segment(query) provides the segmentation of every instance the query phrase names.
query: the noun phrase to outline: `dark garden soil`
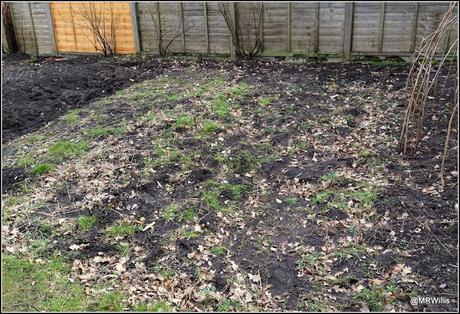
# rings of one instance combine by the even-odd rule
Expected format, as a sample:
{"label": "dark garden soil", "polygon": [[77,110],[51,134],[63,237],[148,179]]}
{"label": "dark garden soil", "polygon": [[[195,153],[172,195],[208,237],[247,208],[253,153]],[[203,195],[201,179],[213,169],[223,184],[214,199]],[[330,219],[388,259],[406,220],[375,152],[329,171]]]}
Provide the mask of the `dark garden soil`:
{"label": "dark garden soil", "polygon": [[96,99],[110,95],[114,92],[146,79],[153,78],[162,73],[163,67],[167,66],[167,62],[160,62],[155,59],[151,59],[147,62],[109,58],[102,60],[97,56],[70,56],[61,58],[49,57],[42,57],[32,61],[27,57],[19,55],[7,55],[2,62],[2,81],[3,101],[2,106],[3,142],[29,132],[34,131],[48,122],[57,118],[70,109],[82,107]]}
{"label": "dark garden soil", "polygon": [[[457,306],[458,207],[457,124],[452,137],[446,165],[446,186],[442,186],[438,175],[450,108],[444,105],[453,96],[450,83],[429,103],[428,128],[417,155],[401,156],[397,145],[405,109],[404,83],[409,69],[407,65],[317,63],[291,64],[278,61],[159,61],[155,59],[117,61],[94,57],[78,57],[61,61],[44,59],[32,64],[22,60],[4,61],[3,124],[4,137],[2,201],[6,206],[2,232],[4,240],[3,252],[43,259],[58,253],[72,266],[72,277],[85,286],[89,299],[97,295],[96,284],[108,284],[125,294],[125,308],[162,299],[178,311],[325,310],[348,311],[385,310],[408,311],[453,311]],[[413,305],[410,301],[414,297],[445,297],[450,303]],[[63,141],[85,149],[56,153],[55,144]],[[82,216],[95,218],[89,227],[82,226]],[[37,250],[36,239],[47,238],[47,245]],[[49,164],[53,167],[41,174],[38,165]],[[75,116],[62,115],[76,107]]]}

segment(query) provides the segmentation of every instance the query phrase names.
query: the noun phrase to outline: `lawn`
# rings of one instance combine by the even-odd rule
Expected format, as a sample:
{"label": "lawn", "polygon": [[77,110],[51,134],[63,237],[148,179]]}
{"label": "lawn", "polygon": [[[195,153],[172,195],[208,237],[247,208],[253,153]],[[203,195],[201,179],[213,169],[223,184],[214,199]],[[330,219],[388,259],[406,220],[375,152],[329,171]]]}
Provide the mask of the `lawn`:
{"label": "lawn", "polygon": [[[442,187],[438,175],[448,111],[431,120],[441,126],[423,139],[422,151],[416,156],[401,156],[397,147],[406,104],[404,87],[408,64],[318,63],[291,64],[283,61],[169,61],[155,65],[163,69],[105,94],[99,91],[86,103],[36,125],[2,143],[3,184],[2,189],[2,308],[8,311],[273,311],[290,310],[309,311],[452,310],[457,303],[410,305],[411,296],[456,298],[457,292],[457,152],[451,151],[446,163],[447,185]],[[454,92],[446,88],[442,97],[430,100],[435,105]],[[146,71],[153,61],[138,61],[135,66]],[[63,66],[79,67],[78,62],[60,61]],[[458,149],[455,137],[451,146]]]}

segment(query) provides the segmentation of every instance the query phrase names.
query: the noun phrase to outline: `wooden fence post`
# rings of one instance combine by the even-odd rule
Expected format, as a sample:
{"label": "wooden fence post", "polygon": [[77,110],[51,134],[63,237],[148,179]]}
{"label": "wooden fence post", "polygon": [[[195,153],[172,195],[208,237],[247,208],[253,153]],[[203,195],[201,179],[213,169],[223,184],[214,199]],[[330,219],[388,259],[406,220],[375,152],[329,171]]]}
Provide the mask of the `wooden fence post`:
{"label": "wooden fence post", "polygon": [[185,30],[185,26],[184,11],[183,2],[180,2],[180,13],[181,17],[182,33],[183,51],[185,53],[187,53],[186,44]]}
{"label": "wooden fence post", "polygon": [[15,33],[13,15],[11,11],[10,4],[6,2],[1,2],[2,18],[2,44],[5,44],[8,52],[13,53],[18,52],[18,45]]}
{"label": "wooden fence post", "polygon": [[343,53],[343,58],[346,60],[350,60],[351,58],[352,43],[353,37],[352,35],[353,31],[353,19],[354,3],[352,2],[346,2],[345,5],[344,31]]}
{"label": "wooden fence post", "polygon": [[38,55],[39,53],[38,46],[35,29],[31,7],[31,3],[29,1],[28,4],[28,11],[31,22],[32,32],[34,41],[35,55]]}
{"label": "wooden fence post", "polygon": [[162,52],[161,49],[162,48],[160,42],[161,44],[162,36],[161,22],[160,7],[159,2],[156,2],[157,17],[158,21],[158,49],[160,56]]}
{"label": "wooden fence post", "polygon": [[264,4],[265,3],[261,2],[261,14],[260,19],[261,17],[260,26],[260,30],[259,28],[261,43],[262,41],[260,52],[263,52],[264,50]]}
{"label": "wooden fence post", "polygon": [[[235,2],[231,2],[230,5],[230,11],[232,22],[234,26],[234,30],[235,34],[234,33],[235,41],[238,41],[238,29],[236,15],[236,4]],[[235,47],[239,44],[236,42],[234,42],[233,35],[234,34],[229,34],[231,35],[231,57],[232,59],[236,59]]]}
{"label": "wooden fence post", "polygon": [[419,2],[415,3],[414,13],[413,26],[411,39],[409,52],[412,53],[415,51],[416,40],[418,24],[419,8]]}
{"label": "wooden fence post", "polygon": [[287,4],[287,34],[288,54],[290,54],[292,49],[291,48],[291,4],[290,0]]}
{"label": "wooden fence post", "polygon": [[137,3],[135,2],[131,2],[130,5],[131,17],[133,33],[135,45],[136,53],[142,52],[141,51],[141,44],[139,30],[140,32],[138,17],[138,12]]}
{"label": "wooden fence post", "polygon": [[204,17],[205,35],[206,49],[206,53],[209,54],[210,52],[209,32],[208,25],[208,17],[207,6],[207,2],[205,2],[203,3],[204,9]]}
{"label": "wooden fence post", "polygon": [[384,26],[385,22],[385,12],[386,4],[385,2],[381,2],[380,12],[379,23],[379,29],[378,48],[378,52],[382,54],[383,46]]}
{"label": "wooden fence post", "polygon": [[53,46],[54,54],[58,54],[57,46],[56,41],[55,34],[55,30],[53,22],[51,7],[51,3],[48,3],[47,7],[48,25],[50,32],[50,38]]}
{"label": "wooden fence post", "polygon": [[319,50],[319,38],[320,20],[320,4],[319,2],[315,2],[315,24],[314,43],[314,53],[317,54],[318,54]]}

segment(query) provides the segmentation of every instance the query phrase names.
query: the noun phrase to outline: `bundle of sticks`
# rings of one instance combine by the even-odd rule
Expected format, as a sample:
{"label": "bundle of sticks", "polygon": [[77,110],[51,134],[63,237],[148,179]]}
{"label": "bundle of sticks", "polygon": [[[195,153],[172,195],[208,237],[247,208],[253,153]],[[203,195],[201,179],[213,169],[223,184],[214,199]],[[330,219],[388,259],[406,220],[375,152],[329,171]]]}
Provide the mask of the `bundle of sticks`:
{"label": "bundle of sticks", "polygon": [[[456,28],[458,23],[457,6],[456,2],[452,2],[446,12],[443,16],[436,30],[423,39],[414,54],[414,58],[412,66],[409,73],[406,88],[408,95],[408,104],[400,138],[400,147],[403,154],[413,153],[417,151],[424,134],[425,122],[425,117],[429,95],[433,95],[437,89],[445,87],[446,81],[452,74],[455,75],[455,93],[453,99],[452,111],[447,128],[447,132],[441,166],[441,171],[440,175],[443,186],[444,184],[444,165],[448,149],[448,145],[453,123],[458,116],[458,62],[455,68],[456,73],[451,73],[452,65],[449,69],[444,85],[437,83],[442,69],[448,60],[458,60],[458,38],[449,44],[449,39],[452,29]],[[439,63],[435,62],[436,58],[441,59]]]}

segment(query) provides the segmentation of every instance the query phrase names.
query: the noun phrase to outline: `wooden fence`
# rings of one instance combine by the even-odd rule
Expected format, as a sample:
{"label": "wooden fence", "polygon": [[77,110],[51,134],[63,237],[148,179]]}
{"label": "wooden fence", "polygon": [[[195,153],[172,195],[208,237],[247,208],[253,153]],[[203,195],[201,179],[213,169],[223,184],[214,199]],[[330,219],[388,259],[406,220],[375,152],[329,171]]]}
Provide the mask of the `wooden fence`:
{"label": "wooden fence", "polygon": [[[263,2],[263,21],[261,27],[263,46],[262,56],[310,55],[336,55],[348,58],[355,55],[398,55],[402,56],[411,54],[422,38],[434,30],[450,2]],[[123,24],[130,30],[124,30],[132,37],[129,47],[120,53],[143,52],[158,53],[158,39],[155,18],[159,18],[163,42],[173,40],[168,50],[172,53],[227,55],[233,54],[232,39],[225,20],[219,10],[219,2],[127,2],[130,21]],[[9,6],[14,23],[19,48],[23,53],[45,55],[68,52],[80,52],[68,45],[64,51],[59,44],[62,35],[56,27],[56,21],[60,18],[52,3],[42,2],[10,2]],[[236,2],[228,4],[233,7],[236,16],[244,13],[250,3]],[[458,35],[455,27],[446,41],[444,47],[448,47]],[[187,31],[176,37],[171,31],[178,27]]]}

